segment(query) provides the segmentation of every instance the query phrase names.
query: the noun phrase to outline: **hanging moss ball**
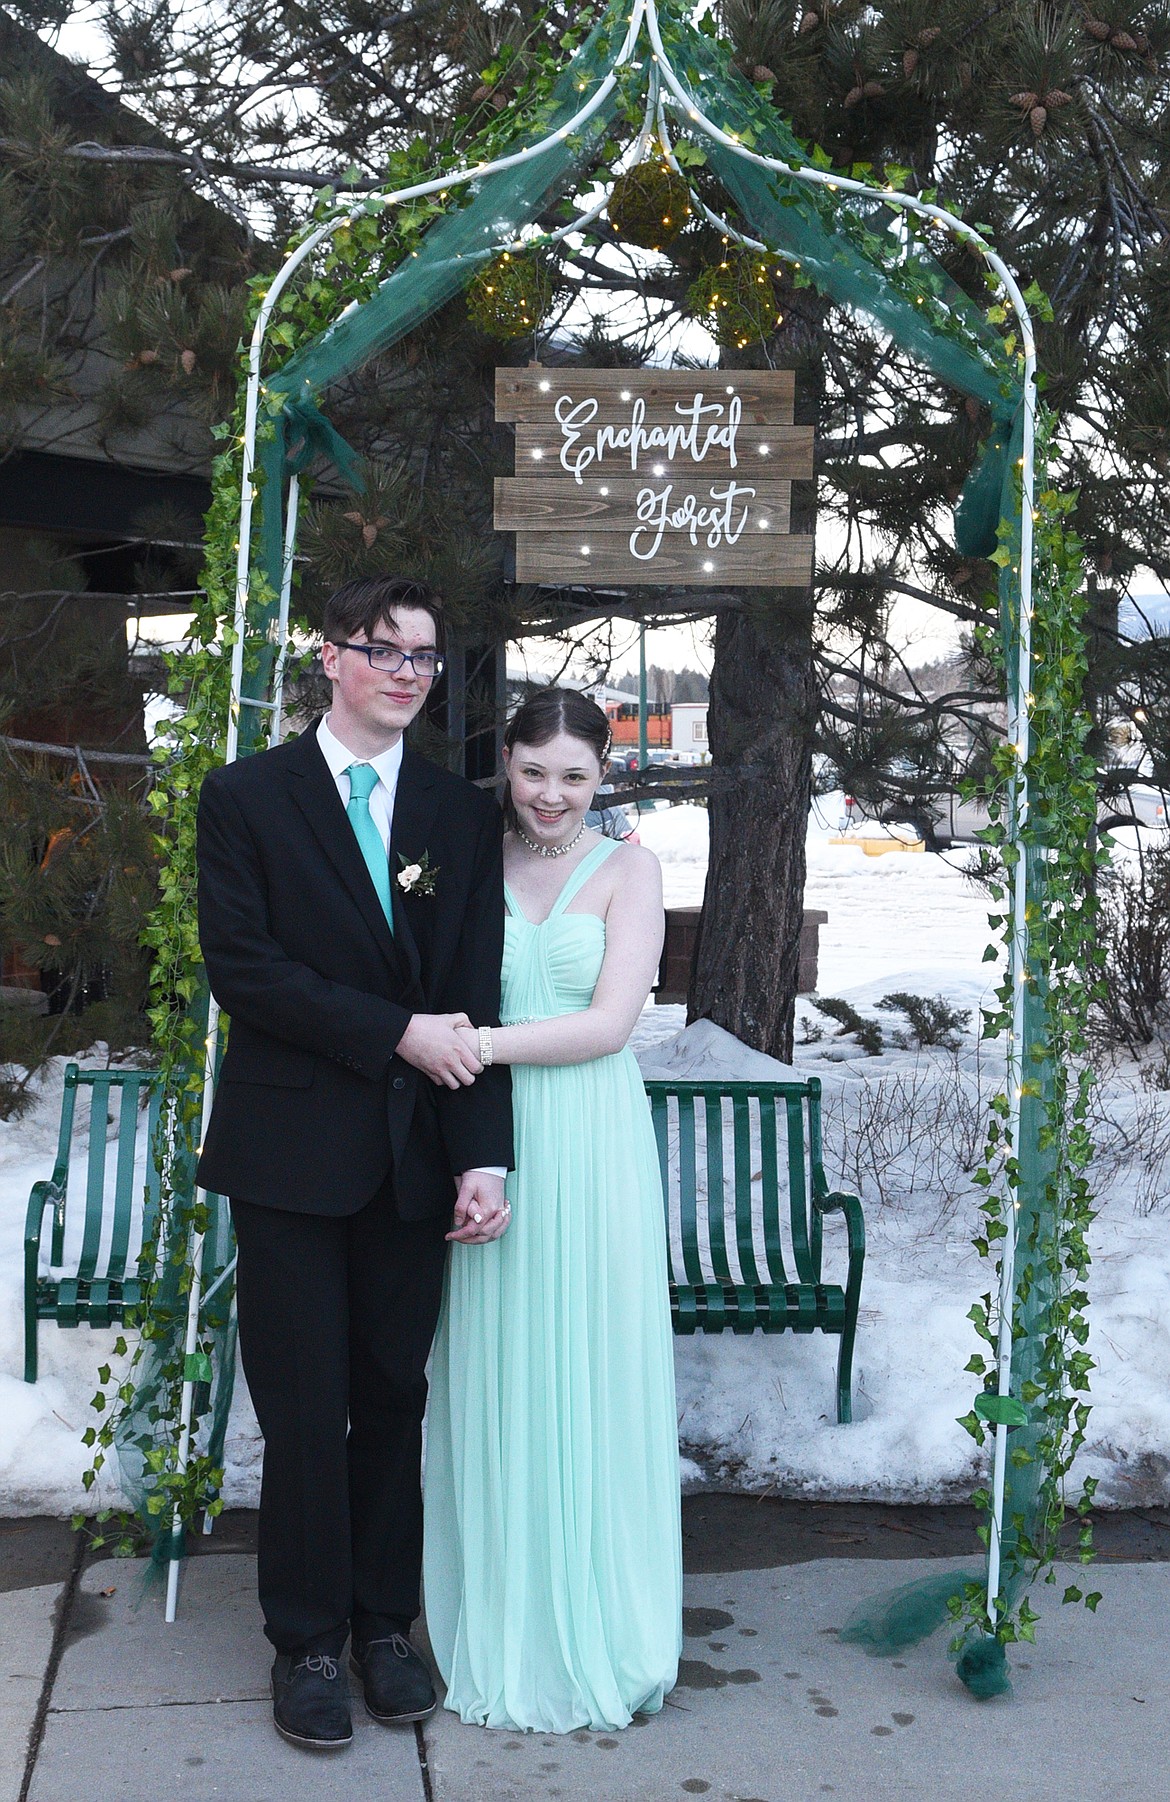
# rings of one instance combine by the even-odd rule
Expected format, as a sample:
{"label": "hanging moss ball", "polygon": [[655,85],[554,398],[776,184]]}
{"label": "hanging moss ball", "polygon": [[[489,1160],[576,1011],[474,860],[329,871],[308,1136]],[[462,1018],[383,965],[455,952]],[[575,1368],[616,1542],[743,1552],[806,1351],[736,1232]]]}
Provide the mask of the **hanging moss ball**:
{"label": "hanging moss ball", "polygon": [[553,284],[547,261],[537,253],[505,253],[477,273],[467,289],[466,304],[470,320],[481,332],[503,339],[521,338],[535,331],[550,302]]}
{"label": "hanging moss ball", "polygon": [[687,292],[686,309],[709,330],[721,347],[740,350],[767,338],[784,318],[777,301],[776,281],[783,276],[783,267],[773,259],[743,248],[728,248],[719,264],[702,271]]}
{"label": "hanging moss ball", "polygon": [[662,250],[674,241],[689,223],[692,213],[688,183],[662,159],[653,159],[638,163],[615,180],[608,203],[608,217],[623,240],[651,250]]}

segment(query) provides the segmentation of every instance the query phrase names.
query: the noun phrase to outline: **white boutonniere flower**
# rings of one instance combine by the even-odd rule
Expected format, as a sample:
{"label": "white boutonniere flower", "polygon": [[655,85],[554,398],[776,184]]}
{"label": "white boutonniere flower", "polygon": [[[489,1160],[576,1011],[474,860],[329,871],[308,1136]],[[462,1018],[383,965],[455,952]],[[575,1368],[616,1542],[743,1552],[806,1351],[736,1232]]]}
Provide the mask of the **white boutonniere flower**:
{"label": "white boutonniere flower", "polygon": [[429,856],[425,851],[420,859],[410,862],[404,854],[398,854],[401,867],[397,877],[397,883],[404,894],[416,894],[433,895],[435,891],[435,882],[438,872],[437,867],[433,868],[429,862]]}

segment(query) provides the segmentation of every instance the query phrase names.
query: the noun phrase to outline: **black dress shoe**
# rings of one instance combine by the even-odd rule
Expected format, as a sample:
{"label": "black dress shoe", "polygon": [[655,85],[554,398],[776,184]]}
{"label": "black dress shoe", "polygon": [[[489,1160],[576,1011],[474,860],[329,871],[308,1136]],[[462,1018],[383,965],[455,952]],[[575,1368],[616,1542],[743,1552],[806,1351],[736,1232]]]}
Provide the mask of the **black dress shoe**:
{"label": "black dress shoe", "polygon": [[365,1641],[355,1640],[351,1652],[350,1667],[363,1683],[365,1706],[372,1719],[387,1725],[405,1724],[426,1719],[438,1705],[431,1677],[421,1657],[402,1633],[396,1632]]}
{"label": "black dress shoe", "polygon": [[275,1728],[284,1739],[298,1747],[322,1751],[340,1749],[350,1744],[353,1736],[347,1683],[339,1657],[309,1648],[294,1654],[277,1654],[272,1671]]}

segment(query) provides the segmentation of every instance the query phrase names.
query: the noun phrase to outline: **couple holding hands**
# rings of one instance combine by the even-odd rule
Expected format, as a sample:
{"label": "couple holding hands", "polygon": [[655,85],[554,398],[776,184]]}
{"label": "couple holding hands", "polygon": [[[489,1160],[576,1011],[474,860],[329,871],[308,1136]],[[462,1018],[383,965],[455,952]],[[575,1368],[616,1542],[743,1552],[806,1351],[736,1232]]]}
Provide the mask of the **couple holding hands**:
{"label": "couple holding hands", "polygon": [[[381,577],[347,583],[326,604],[322,661],[332,687],[331,712],[297,738],[207,775],[199,809],[199,932],[212,990],[232,1024],[198,1174],[202,1187],[229,1196],[238,1246],[237,1291],[241,1357],[265,1443],[259,1530],[259,1592],[273,1663],[274,1724],[287,1740],[316,1750],[345,1746],[352,1737],[345,1645],[371,1717],[389,1726],[423,1719],[437,1704],[429,1668],[410,1641],[424,1570],[427,1627],[450,1709],[477,1725],[551,1732],[622,1727],[659,1707],[675,1681],[681,1640],[681,1546],[673,1362],[659,1165],[643,1084],[627,1041],[653,981],[663,932],[660,871],[649,850],[604,838],[584,823],[609,755],[609,725],[597,705],[574,690],[538,690],[513,716],[505,734],[506,806],[404,747],[403,735],[444,665],[442,601],[422,584]],[[427,1414],[425,1505],[420,1480],[424,1409]]]}

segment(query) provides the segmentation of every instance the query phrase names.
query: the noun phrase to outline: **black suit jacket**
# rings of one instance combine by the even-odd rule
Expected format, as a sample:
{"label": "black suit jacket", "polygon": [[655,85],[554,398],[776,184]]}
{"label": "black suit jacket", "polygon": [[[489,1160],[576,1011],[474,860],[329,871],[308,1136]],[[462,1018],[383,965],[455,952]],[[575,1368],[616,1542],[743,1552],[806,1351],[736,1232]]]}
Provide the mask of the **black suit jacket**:
{"label": "black suit jacket", "polygon": [[405,748],[395,797],[390,858],[392,874],[427,854],[435,892],[404,894],[394,879],[394,931],[392,935],[313,727],[295,739],[207,774],[198,813],[199,932],[211,990],[232,1023],[197,1174],[203,1188],[259,1204],[323,1215],[346,1215],[365,1205],[392,1172],[401,1217],[415,1220],[451,1210],[458,1174],[477,1165],[512,1165],[511,1089],[508,1070],[494,1067],[457,1092],[438,1087],[394,1053],[412,1013],[465,1010],[476,1024],[498,1023],[503,925],[501,814],[492,798]]}

